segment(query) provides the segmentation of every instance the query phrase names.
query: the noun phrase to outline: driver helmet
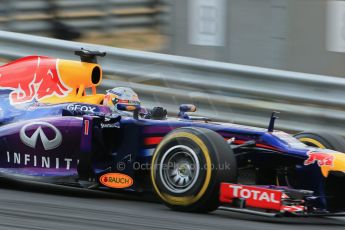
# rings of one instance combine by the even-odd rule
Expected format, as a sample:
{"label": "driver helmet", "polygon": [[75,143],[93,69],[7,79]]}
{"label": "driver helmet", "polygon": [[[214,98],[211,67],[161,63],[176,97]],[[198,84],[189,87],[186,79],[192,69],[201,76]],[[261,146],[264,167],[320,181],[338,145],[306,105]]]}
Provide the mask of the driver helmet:
{"label": "driver helmet", "polygon": [[134,107],[136,108],[140,106],[140,101],[137,94],[130,88],[126,87],[116,87],[114,88],[106,91],[106,94],[103,101],[103,105],[107,106],[113,111],[118,111],[118,105],[124,107]]}

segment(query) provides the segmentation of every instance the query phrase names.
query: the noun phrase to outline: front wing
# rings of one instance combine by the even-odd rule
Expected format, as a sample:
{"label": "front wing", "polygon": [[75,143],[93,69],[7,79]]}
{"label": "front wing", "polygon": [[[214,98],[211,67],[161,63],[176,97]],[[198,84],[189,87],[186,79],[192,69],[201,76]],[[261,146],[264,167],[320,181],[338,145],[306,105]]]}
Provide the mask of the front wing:
{"label": "front wing", "polygon": [[317,208],[315,202],[318,197],[314,196],[312,191],[304,190],[291,189],[287,187],[275,186],[242,185],[241,184],[223,183],[222,182],[220,190],[220,201],[222,205],[219,209],[229,211],[272,217],[283,216],[345,216],[345,212],[331,212],[327,210]]}

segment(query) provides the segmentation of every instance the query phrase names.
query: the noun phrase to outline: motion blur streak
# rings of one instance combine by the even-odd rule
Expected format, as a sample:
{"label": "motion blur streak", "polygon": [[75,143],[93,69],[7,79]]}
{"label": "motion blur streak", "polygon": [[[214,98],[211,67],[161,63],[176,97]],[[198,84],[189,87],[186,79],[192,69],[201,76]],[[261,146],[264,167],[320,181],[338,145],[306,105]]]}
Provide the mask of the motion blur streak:
{"label": "motion blur streak", "polygon": [[67,189],[56,186],[49,186],[45,185],[42,191],[39,185],[25,184],[16,185],[16,190],[10,190],[3,186],[0,190],[0,229],[81,229],[85,230],[104,229],[189,229],[243,229],[258,230],[263,229],[267,230],[274,229],[278,229],[282,230],[289,229],[344,229],[345,225],[345,218],[268,218],[217,211],[212,214],[198,214],[174,212],[170,210],[162,204],[152,203],[145,200],[131,199],[117,195],[102,192],[92,191],[86,191],[78,189]]}

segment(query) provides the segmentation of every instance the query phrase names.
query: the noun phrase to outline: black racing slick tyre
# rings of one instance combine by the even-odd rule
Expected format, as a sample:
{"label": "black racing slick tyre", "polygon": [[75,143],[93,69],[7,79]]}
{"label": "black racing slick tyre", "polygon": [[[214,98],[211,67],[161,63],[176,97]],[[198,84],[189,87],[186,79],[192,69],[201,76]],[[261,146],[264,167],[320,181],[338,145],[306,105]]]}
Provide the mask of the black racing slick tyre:
{"label": "black racing slick tyre", "polygon": [[345,138],[340,135],[331,133],[323,132],[301,132],[303,133],[296,134],[294,137],[296,138],[307,145],[310,146],[329,149],[341,152],[345,152]]}
{"label": "black racing slick tyre", "polygon": [[157,147],[152,158],[151,177],[153,188],[155,192],[167,206],[176,211],[197,212],[209,212],[215,210],[219,205],[219,191],[221,182],[237,182],[237,166],[235,157],[233,152],[229,145],[222,136],[211,130],[203,128],[193,127],[177,128],[168,134],[160,143]]}

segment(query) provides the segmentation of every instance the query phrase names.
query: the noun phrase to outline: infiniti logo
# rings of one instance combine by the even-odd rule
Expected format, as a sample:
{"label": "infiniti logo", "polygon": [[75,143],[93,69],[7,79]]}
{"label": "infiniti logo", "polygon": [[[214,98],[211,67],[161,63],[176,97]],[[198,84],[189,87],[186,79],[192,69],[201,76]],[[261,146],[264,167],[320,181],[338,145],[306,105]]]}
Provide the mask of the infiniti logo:
{"label": "infiniti logo", "polygon": [[[60,145],[62,141],[62,137],[61,133],[56,127],[49,123],[45,122],[33,122],[23,126],[20,131],[20,138],[24,144],[32,148],[35,148],[37,143],[38,137],[41,139],[43,146],[45,150],[51,150],[56,148]],[[53,139],[49,140],[44,132],[41,126],[46,127],[47,127],[54,132],[55,136]],[[29,127],[33,127],[31,126],[37,126],[37,128],[31,136],[31,137],[27,136],[26,131]]]}

